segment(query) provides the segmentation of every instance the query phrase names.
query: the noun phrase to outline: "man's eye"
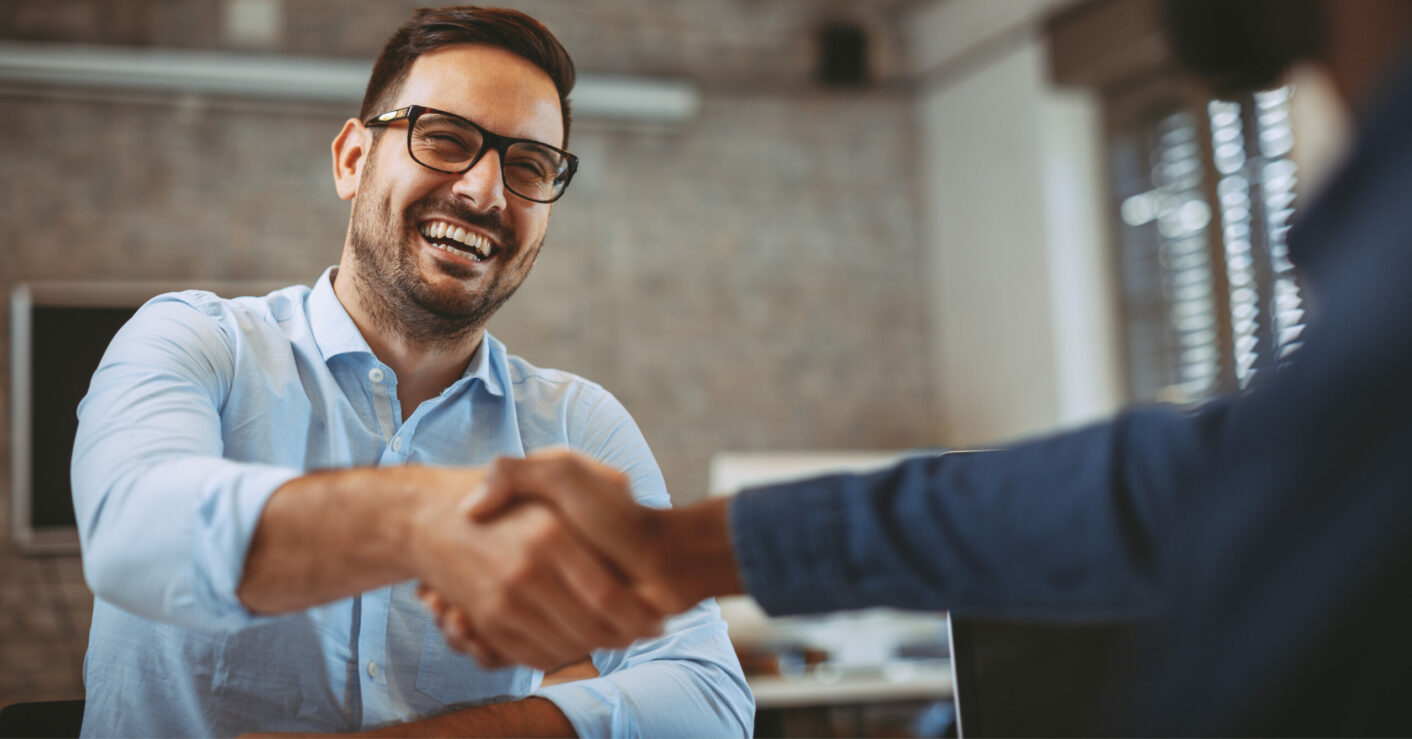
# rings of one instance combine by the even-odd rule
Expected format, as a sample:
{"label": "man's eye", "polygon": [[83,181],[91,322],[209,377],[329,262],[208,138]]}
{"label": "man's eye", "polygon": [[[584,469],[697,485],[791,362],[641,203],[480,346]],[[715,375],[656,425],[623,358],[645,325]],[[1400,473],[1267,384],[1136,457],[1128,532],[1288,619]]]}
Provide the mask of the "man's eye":
{"label": "man's eye", "polygon": [[550,170],[541,162],[534,160],[513,160],[506,165],[513,169],[522,176],[537,178],[541,178],[548,177]]}
{"label": "man's eye", "polygon": [[463,149],[467,148],[466,142],[460,137],[452,134],[436,133],[432,133],[424,136],[424,140],[433,145],[438,147],[447,146],[455,146]]}

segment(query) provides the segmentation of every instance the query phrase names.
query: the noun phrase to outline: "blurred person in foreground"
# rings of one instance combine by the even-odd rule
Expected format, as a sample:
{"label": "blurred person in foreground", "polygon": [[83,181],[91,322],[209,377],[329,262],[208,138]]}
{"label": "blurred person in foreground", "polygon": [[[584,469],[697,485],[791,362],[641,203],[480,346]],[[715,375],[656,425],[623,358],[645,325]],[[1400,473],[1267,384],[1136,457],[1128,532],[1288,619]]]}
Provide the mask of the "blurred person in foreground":
{"label": "blurred person in foreground", "polygon": [[[335,190],[353,205],[341,259],[310,287],[296,285],[262,297],[227,300],[197,290],[160,296],[143,307],[112,341],[81,407],[72,473],[86,576],[97,597],[85,669],[85,736],[225,736],[254,731],[365,731],[394,736],[750,735],[754,704],[715,606],[706,602],[661,627],[661,612],[639,598],[551,512],[531,506],[484,524],[471,524],[455,511],[493,457],[564,444],[629,473],[641,504],[668,505],[665,482],[639,430],[622,406],[601,387],[569,373],[532,367],[485,332],[486,322],[524,280],[540,254],[553,202],[563,195],[578,162],[567,151],[574,63],[540,23],[515,11],[463,7],[420,11],[390,39],[374,68],[359,117],[346,122],[332,145]],[[449,647],[417,597],[417,579],[456,598],[522,667],[488,671]],[[542,686],[543,671],[586,658],[595,647],[588,679]]]}
{"label": "blurred person in foreground", "polygon": [[[1412,679],[1412,270],[1412,0],[1177,0],[1168,7],[1173,42],[1190,67],[1225,91],[1271,85],[1296,60],[1324,66],[1357,119],[1356,146],[1317,200],[1308,204],[1287,240],[1312,306],[1302,348],[1258,389],[1187,412],[1165,406],[1131,409],[1104,423],[995,451],[916,458],[875,474],[835,476],[761,488],[675,511],[653,511],[631,503],[629,477],[566,451],[499,462],[470,507],[476,520],[492,520],[507,502],[526,499],[553,506],[637,581],[640,592],[670,611],[713,595],[749,593],[771,614],[801,614],[881,605],[1015,619],[1140,623],[1137,654],[1124,671],[1113,732],[1147,734],[1412,735],[1412,718],[1401,701]],[[494,664],[499,645],[444,598],[428,599],[463,648]]]}

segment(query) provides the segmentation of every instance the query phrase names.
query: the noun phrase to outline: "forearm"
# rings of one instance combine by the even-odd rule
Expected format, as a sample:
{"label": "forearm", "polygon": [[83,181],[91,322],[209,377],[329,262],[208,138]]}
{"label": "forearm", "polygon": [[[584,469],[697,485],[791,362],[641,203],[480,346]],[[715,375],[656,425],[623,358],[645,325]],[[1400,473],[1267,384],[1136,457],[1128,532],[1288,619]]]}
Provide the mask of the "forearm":
{"label": "forearm", "polygon": [[1018,617],[1127,619],[1152,614],[1159,589],[1165,512],[1171,498],[1181,492],[1187,471],[1220,436],[1220,418],[1214,415],[1193,418],[1173,411],[1154,410],[1127,414],[1116,421],[1025,443],[1004,451],[917,458],[875,474],[834,476],[746,491],[731,503],[730,520],[743,580],[768,613],[784,615],[876,606],[969,612]]}
{"label": "forearm", "polygon": [[395,725],[353,735],[357,737],[375,738],[390,737],[577,737],[572,725],[562,711],[551,701],[535,696],[518,701],[472,707],[413,722]]}
{"label": "forearm", "polygon": [[253,612],[269,614],[300,610],[417,576],[418,521],[437,511],[451,512],[468,489],[447,470],[411,466],[315,472],[290,481],[275,491],[264,507],[246,555],[244,572],[236,595]]}
{"label": "forearm", "polygon": [[706,598],[741,594],[745,592],[740,576],[730,537],[728,514],[730,499],[716,498],[684,508],[664,510],[655,514],[660,520],[658,538],[667,553],[663,560],[662,579],[678,591],[682,606],[695,603]]}

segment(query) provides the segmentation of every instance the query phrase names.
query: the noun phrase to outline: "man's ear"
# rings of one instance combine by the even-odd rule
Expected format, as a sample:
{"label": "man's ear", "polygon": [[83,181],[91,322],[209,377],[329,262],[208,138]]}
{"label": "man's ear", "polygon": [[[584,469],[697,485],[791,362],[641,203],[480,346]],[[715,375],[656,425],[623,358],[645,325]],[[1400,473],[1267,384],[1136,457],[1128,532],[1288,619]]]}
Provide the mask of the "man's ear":
{"label": "man's ear", "polygon": [[332,145],[332,156],[334,184],[339,197],[344,200],[352,200],[356,194],[361,180],[361,175],[366,158],[371,152],[371,132],[356,119],[348,119]]}

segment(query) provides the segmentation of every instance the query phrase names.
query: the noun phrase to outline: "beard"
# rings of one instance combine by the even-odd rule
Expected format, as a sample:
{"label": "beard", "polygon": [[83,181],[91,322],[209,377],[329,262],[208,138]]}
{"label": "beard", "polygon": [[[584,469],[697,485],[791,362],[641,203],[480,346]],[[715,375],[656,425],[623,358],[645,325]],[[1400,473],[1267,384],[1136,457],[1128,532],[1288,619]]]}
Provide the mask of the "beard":
{"label": "beard", "polygon": [[1166,28],[1175,54],[1184,67],[1205,80],[1219,96],[1230,96],[1274,87],[1290,66],[1298,61],[1315,57],[1322,52],[1324,43],[1322,10],[1318,0],[1166,0]]}
{"label": "beard", "polygon": [[[510,259],[519,253],[517,235],[500,214],[476,213],[456,198],[426,198],[410,205],[399,215],[394,215],[387,188],[376,185],[375,157],[370,156],[363,182],[374,186],[355,202],[350,228],[349,239],[357,272],[354,280],[360,299],[374,325],[381,331],[397,334],[405,340],[431,349],[451,346],[485,326],[491,316],[512,296],[524,279],[510,274]],[[436,286],[419,270],[417,253],[423,248],[417,224],[427,218],[440,215],[482,228],[500,247],[494,259],[501,263],[484,275],[481,289],[473,289],[465,283],[473,273],[463,265],[438,261],[438,270],[455,280],[452,286]],[[538,244],[530,252],[538,253]]]}

